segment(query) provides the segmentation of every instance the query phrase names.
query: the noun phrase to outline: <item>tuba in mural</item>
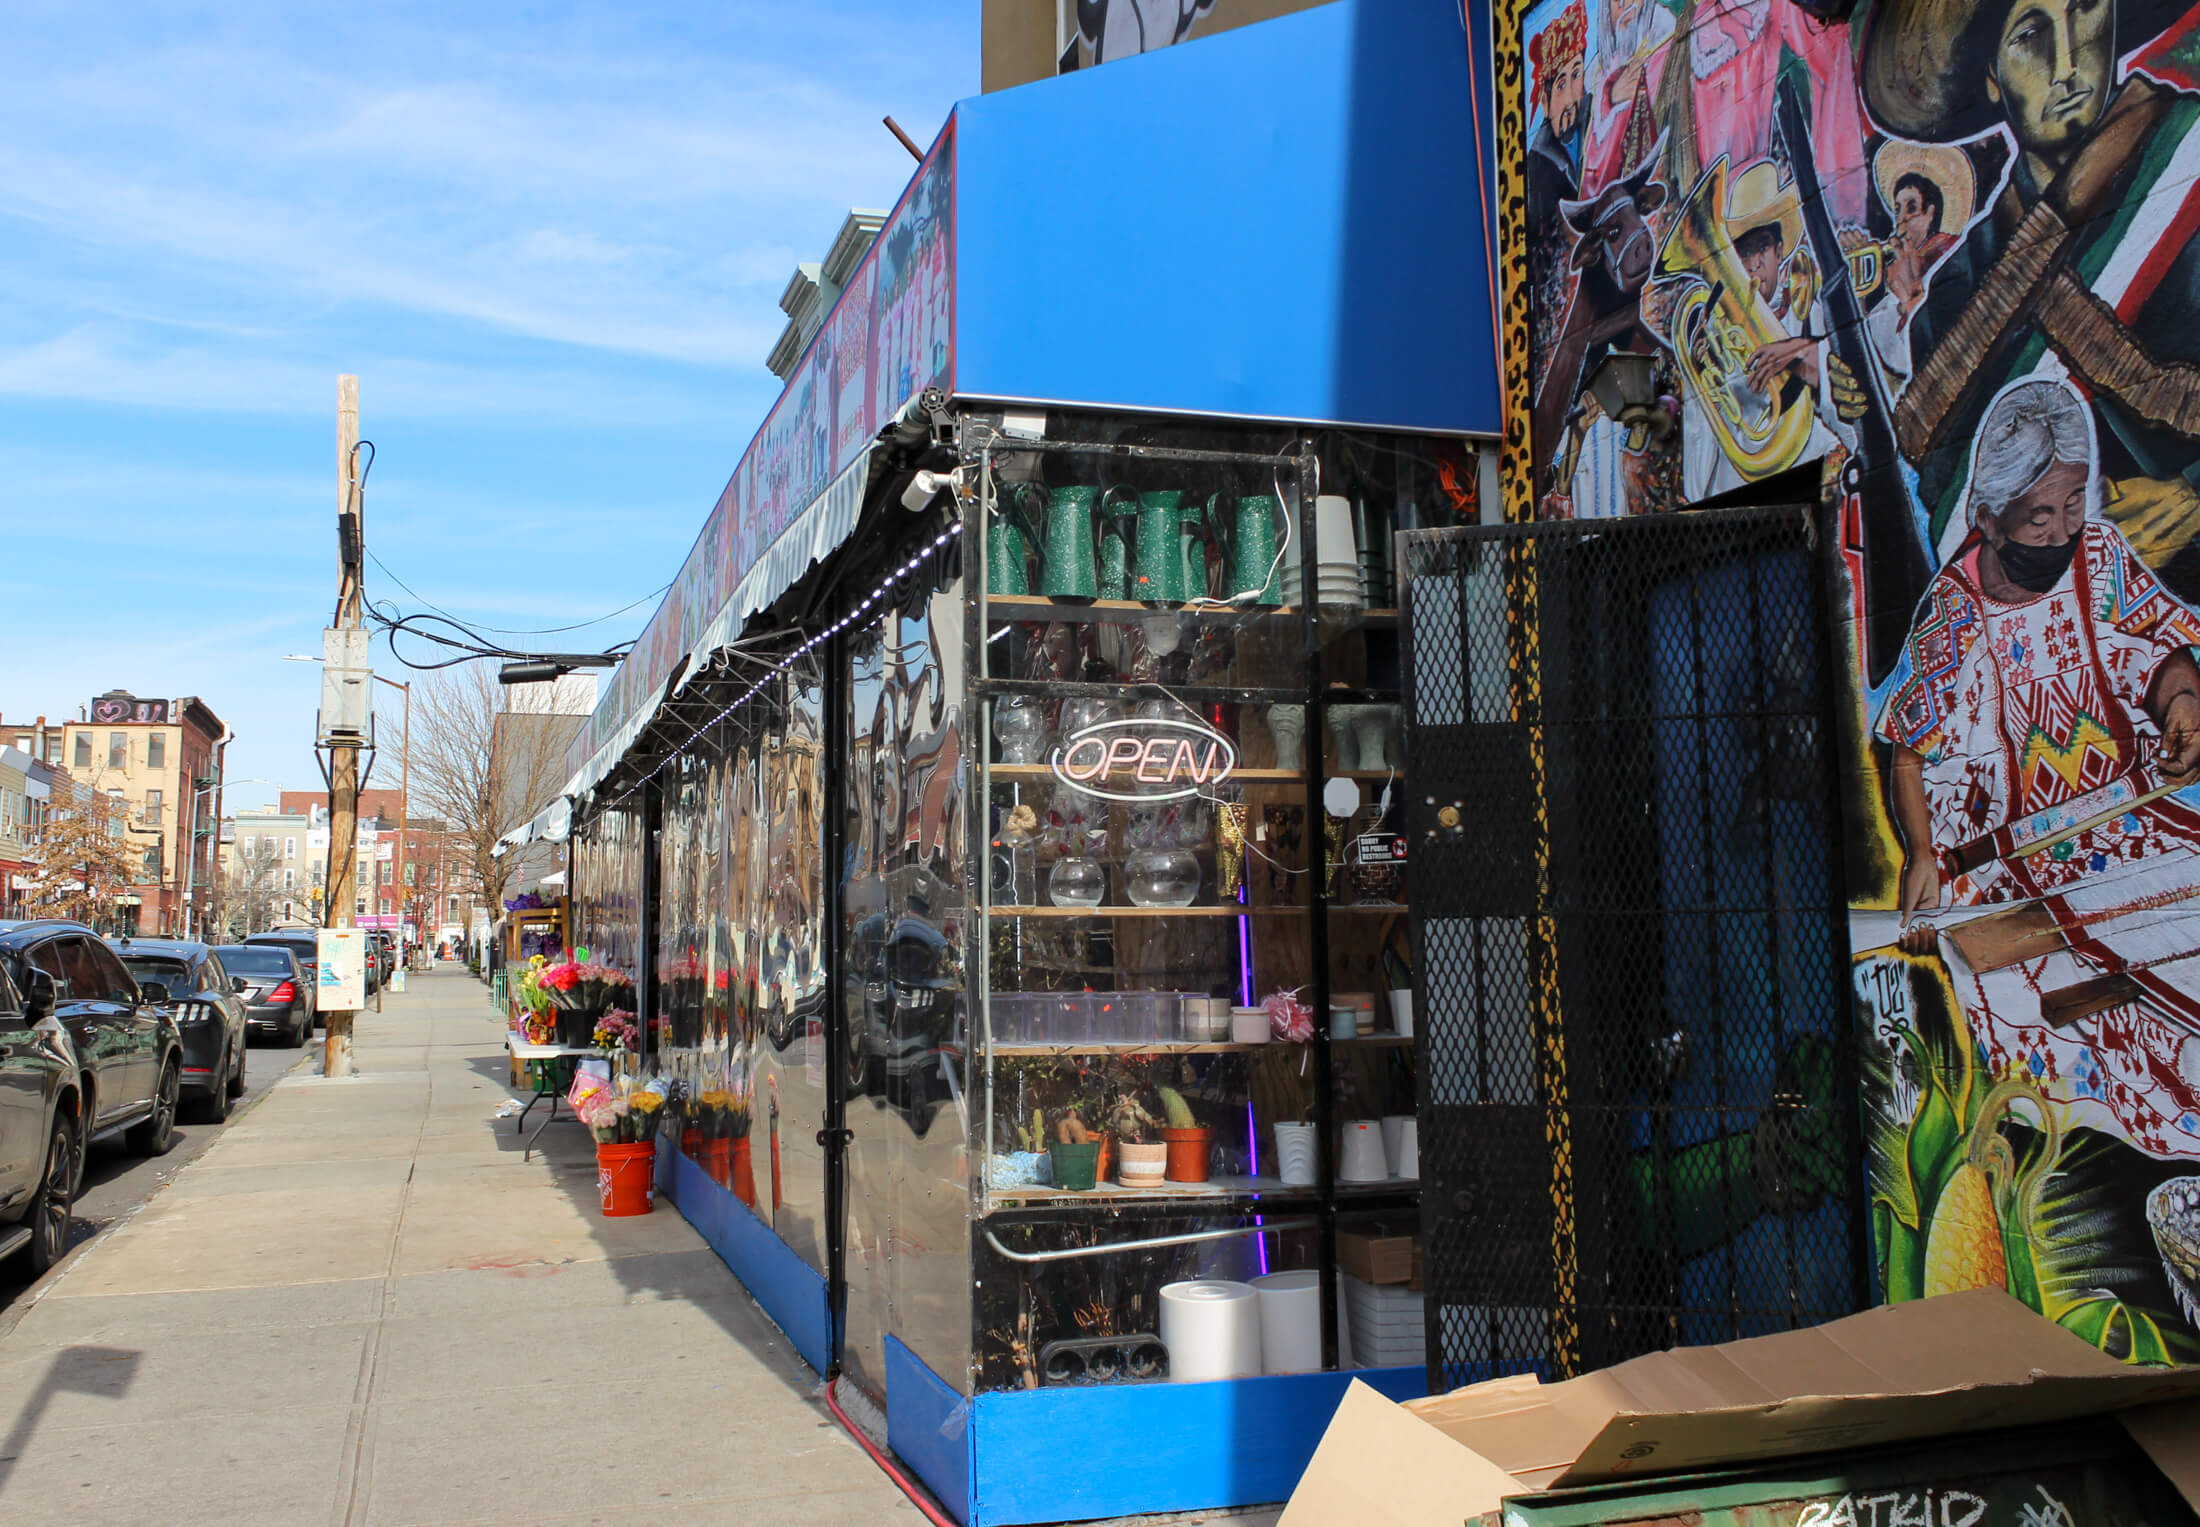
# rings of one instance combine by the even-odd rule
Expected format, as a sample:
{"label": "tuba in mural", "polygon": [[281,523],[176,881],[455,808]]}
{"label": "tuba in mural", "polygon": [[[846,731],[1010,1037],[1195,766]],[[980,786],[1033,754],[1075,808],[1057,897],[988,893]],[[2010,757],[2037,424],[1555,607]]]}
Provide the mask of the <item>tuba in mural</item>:
{"label": "tuba in mural", "polygon": [[1787,338],[1787,332],[1754,285],[1736,249],[1727,220],[1729,163],[1723,155],[1702,174],[1672,221],[1659,249],[1657,284],[1678,288],[1667,337],[1688,386],[1695,392],[1724,453],[1746,480],[1760,480],[1795,466],[1811,437],[1816,403],[1807,390],[1761,392],[1748,380],[1747,365],[1760,348]]}

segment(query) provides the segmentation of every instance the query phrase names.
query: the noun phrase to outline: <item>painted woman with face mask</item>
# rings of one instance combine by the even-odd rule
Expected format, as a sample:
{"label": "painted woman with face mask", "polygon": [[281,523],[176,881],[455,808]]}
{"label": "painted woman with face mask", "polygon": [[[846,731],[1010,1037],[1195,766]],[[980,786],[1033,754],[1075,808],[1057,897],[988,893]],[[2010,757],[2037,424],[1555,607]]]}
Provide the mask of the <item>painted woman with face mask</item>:
{"label": "painted woman with face mask", "polygon": [[[2091,411],[2060,381],[2032,377],[2009,386],[1988,406],[1974,444],[1966,504],[1970,529],[1925,592],[1875,729],[1891,747],[1890,806],[1905,849],[1898,890],[1909,950],[1939,951],[1996,1075],[2021,1066],[2079,1121],[2157,1154],[2190,1154],[2200,1141],[2200,812],[2175,793],[2200,778],[2200,617],[2166,591],[2099,511]],[[1957,940],[1939,938],[1940,908],[2032,903],[2038,925],[2016,959],[1967,963]],[[2081,997],[2108,975],[2129,979],[2105,1000]]]}

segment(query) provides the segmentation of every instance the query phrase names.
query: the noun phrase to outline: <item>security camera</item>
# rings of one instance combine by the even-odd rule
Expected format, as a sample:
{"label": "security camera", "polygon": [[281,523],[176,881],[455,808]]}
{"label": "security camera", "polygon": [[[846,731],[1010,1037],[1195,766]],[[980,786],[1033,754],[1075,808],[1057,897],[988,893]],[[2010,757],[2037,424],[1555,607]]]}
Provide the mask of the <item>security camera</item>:
{"label": "security camera", "polygon": [[960,485],[960,474],[958,469],[945,472],[919,470],[901,496],[902,507],[913,513],[922,513],[941,492],[952,490]]}

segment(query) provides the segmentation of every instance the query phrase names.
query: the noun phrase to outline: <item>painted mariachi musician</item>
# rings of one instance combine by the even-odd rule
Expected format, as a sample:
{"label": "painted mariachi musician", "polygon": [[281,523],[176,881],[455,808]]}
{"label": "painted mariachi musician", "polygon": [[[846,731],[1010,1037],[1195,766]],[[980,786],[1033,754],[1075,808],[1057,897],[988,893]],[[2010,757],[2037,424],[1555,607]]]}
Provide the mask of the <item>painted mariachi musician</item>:
{"label": "painted mariachi musician", "polygon": [[[1905,846],[1899,896],[1912,952],[1942,948],[1951,980],[1996,1075],[2023,1069],[2072,1119],[2162,1156],[2200,1152],[2200,814],[2173,794],[2200,777],[2200,617],[2167,591],[2113,526],[2093,516],[2098,486],[2089,411],[2065,383],[2032,377],[1991,399],[1975,443],[1967,499],[1969,533],[1926,590],[1876,728],[1892,748],[1890,803]],[[1967,921],[1960,908],[2008,907]]]}
{"label": "painted mariachi musician", "polygon": [[1861,86],[1872,118],[1897,139],[1952,145],[2001,127],[2014,150],[2006,185],[1938,267],[1908,329],[1911,378],[1895,410],[1895,429],[1937,533],[1963,499],[1962,458],[1991,397],[2012,379],[2035,370],[2072,377],[2092,406],[2102,471],[2109,480],[2104,512],[2176,594],[2200,597],[2200,550],[2191,545],[2200,502],[2200,250],[2192,237],[2200,221],[2200,98],[2119,65],[2187,7],[2189,0],[1888,0],[1876,11],[1861,54]]}

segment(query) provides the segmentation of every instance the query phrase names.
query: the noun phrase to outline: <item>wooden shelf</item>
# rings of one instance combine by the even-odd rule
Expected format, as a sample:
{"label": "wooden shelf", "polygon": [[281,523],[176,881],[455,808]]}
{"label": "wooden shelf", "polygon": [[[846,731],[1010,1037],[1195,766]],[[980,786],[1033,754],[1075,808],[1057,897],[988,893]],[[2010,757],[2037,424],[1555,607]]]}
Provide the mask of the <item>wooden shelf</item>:
{"label": "wooden shelf", "polygon": [[[1056,779],[1051,764],[1015,764],[993,763],[986,766],[989,777],[996,780]],[[1294,782],[1306,780],[1306,771],[1266,768],[1233,769],[1217,789],[1243,781],[1271,781]]]}
{"label": "wooden shelf", "polygon": [[1267,1048],[1269,1044],[1283,1042],[1242,1043],[1238,1042],[1136,1041],[1055,1043],[1040,1041],[1021,1041],[992,1045],[991,1054],[997,1058],[1104,1056],[1129,1058],[1147,1054],[1214,1054],[1247,1052]]}
{"label": "wooden shelf", "polygon": [[1079,918],[1102,919],[1188,917],[1233,917],[1249,915],[1307,914],[1308,907],[1294,905],[1264,906],[1210,905],[1175,908],[1106,905],[1092,908],[1049,906],[994,905],[986,910],[992,918]]}
{"label": "wooden shelf", "polygon": [[1301,607],[1221,603],[1205,605],[1101,599],[1081,600],[1035,595],[987,595],[986,612],[989,619],[1117,624],[1133,622],[1155,616],[1185,616],[1204,621],[1237,621],[1273,617],[1298,617]]}
{"label": "wooden shelf", "polygon": [[1384,1032],[1365,1035],[1356,1035],[1349,1039],[1332,1038],[1331,1043],[1336,1045],[1349,1044],[1380,1046],[1411,1046],[1414,1041],[1413,1036]]}
{"label": "wooden shelf", "polygon": [[1064,1190],[1042,1185],[989,1188],[988,1197],[991,1205],[1102,1202],[1141,1204],[1180,1200],[1216,1202],[1268,1194],[1312,1194],[1313,1186],[1288,1186],[1274,1177],[1216,1176],[1204,1183],[1166,1182],[1154,1187],[1126,1187],[1114,1182],[1103,1182],[1088,1190]]}

